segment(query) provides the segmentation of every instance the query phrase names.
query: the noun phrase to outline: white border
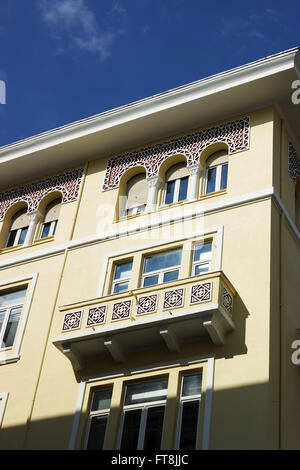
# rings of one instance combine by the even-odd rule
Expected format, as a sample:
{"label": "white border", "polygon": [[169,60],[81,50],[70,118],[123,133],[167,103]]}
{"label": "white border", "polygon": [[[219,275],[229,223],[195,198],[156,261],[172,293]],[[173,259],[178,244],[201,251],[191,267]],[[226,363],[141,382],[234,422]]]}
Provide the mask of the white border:
{"label": "white border", "polygon": [[0,360],[0,365],[15,361],[19,359],[20,357],[19,353],[29,312],[32,301],[33,295],[37,280],[38,273],[35,273],[24,276],[21,276],[16,278],[5,281],[0,282],[0,288],[8,286],[15,283],[29,281],[26,294],[26,299],[25,303],[24,303],[18,328],[17,336],[12,347],[13,354],[5,357],[5,359]]}
{"label": "white border", "polygon": [[[210,443],[210,434],[213,390],[214,380],[214,372],[215,356],[213,353],[212,355],[188,358],[181,358],[180,360],[141,367],[127,370],[123,370],[101,375],[94,377],[87,377],[80,382],[73,424],[70,437],[68,450],[75,450],[76,441],[85,393],[87,384],[103,380],[131,376],[145,372],[160,371],[167,368],[174,367],[182,367],[207,361],[206,376],[205,399],[204,410],[203,433],[202,442],[202,450],[208,450]],[[174,451],[175,449],[175,443],[174,444]]]}
{"label": "white border", "polygon": [[8,392],[0,392],[0,429],[2,424],[4,414],[7,401],[8,397]]}

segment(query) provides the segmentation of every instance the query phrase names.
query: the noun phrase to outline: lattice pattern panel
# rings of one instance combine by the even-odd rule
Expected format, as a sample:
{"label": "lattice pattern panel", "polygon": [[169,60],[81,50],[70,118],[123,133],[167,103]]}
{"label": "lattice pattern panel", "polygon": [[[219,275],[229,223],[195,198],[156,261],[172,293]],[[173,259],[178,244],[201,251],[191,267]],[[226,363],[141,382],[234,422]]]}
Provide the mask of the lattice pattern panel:
{"label": "lattice pattern panel", "polygon": [[190,303],[192,304],[204,302],[209,301],[211,300],[212,290],[212,283],[210,282],[206,282],[208,283],[203,283],[192,286],[191,293]]}
{"label": "lattice pattern panel", "polygon": [[176,289],[165,292],[164,297],[163,305],[163,309],[169,309],[173,308],[182,307],[183,306],[184,298],[184,290],[185,289],[181,288],[180,289]]}
{"label": "lattice pattern panel", "polygon": [[222,142],[227,144],[229,148],[229,155],[249,148],[249,135],[250,121],[249,116],[238,120],[180,137],[136,151],[127,153],[109,160],[103,186],[103,190],[118,188],[121,176],[129,169],[135,166],[141,166],[145,167],[147,177],[157,176],[160,166],[164,160],[173,155],[182,154],[186,156],[187,160],[187,166],[191,166],[200,162],[200,153],[208,146],[217,142]]}
{"label": "lattice pattern panel", "polygon": [[82,315],[82,311],[75,311],[77,312],[72,312],[65,314],[64,318],[63,323],[62,331],[67,331],[76,329],[80,328]]}
{"label": "lattice pattern panel", "polygon": [[233,305],[233,299],[232,297],[224,286],[222,286],[222,304],[229,314],[232,315]]}
{"label": "lattice pattern panel", "polygon": [[137,310],[137,315],[152,313],[156,312],[157,308],[158,295],[157,294],[154,294],[150,295],[141,297],[138,299]]}
{"label": "lattice pattern panel", "polygon": [[298,176],[300,176],[300,160],[292,144],[290,143],[289,142],[288,153],[288,170],[295,184]]}
{"label": "lattice pattern panel", "polygon": [[89,309],[88,313],[87,322],[86,326],[90,326],[97,325],[105,323],[107,307],[106,305],[102,305],[104,306],[100,306],[94,307]]}
{"label": "lattice pattern panel", "polygon": [[124,301],[113,304],[112,320],[116,320],[125,319],[130,317],[131,309],[131,300],[127,300],[129,301]]}
{"label": "lattice pattern panel", "polygon": [[31,213],[37,210],[40,202],[44,196],[54,191],[60,191],[62,194],[62,203],[72,201],[77,199],[84,168],[80,168],[36,182],[4,192],[0,193],[0,220],[3,220],[6,212],[13,204],[19,201],[25,201],[28,205],[28,213]]}

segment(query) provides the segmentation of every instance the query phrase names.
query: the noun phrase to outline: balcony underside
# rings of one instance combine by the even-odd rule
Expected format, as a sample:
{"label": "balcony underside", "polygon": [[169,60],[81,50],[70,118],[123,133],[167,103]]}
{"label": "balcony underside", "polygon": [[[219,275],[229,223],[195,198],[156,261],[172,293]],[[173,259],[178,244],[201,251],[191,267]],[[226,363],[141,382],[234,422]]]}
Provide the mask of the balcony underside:
{"label": "balcony underside", "polygon": [[57,338],[53,340],[53,344],[69,358],[75,371],[83,369],[86,363],[91,360],[102,359],[112,357],[115,362],[121,363],[125,361],[128,354],[165,346],[169,352],[179,352],[182,344],[190,342],[197,342],[204,338],[210,338],[213,344],[220,346],[224,345],[226,333],[234,330],[234,323],[221,305],[209,305],[179,312],[172,311],[167,315],[158,315],[154,318],[141,318],[119,322],[97,331],[91,330]]}

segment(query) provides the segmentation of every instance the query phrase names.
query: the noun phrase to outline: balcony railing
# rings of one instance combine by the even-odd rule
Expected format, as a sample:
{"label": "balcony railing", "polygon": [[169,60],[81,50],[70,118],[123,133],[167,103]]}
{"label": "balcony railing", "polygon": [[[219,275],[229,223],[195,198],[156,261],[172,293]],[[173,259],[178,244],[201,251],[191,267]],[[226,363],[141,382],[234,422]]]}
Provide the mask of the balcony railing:
{"label": "balcony railing", "polygon": [[99,358],[104,358],[110,355],[117,362],[124,362],[125,354],[155,347],[165,344],[170,352],[178,352],[182,343],[197,341],[202,337],[208,336],[215,345],[224,345],[226,332],[234,330],[234,324],[232,319],[235,290],[225,275],[221,272],[214,272],[149,287],[137,289],[120,294],[115,294],[79,303],[64,306],[60,308],[62,314],[62,326],[61,335],[52,341],[71,361],[75,370],[81,369],[86,361]]}

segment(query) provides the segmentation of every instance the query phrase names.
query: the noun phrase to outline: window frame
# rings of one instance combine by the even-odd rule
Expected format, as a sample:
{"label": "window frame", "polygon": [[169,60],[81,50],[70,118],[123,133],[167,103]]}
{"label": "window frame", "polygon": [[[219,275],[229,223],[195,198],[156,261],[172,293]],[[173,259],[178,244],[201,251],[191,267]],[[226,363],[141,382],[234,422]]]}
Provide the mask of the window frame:
{"label": "window frame", "polygon": [[[40,240],[44,240],[44,239],[55,235],[56,230],[58,223],[58,219],[57,219],[50,222],[43,222],[41,225],[39,233],[39,238]],[[42,237],[43,232],[44,228],[47,224],[50,224],[50,228],[49,233],[47,236]]]}
{"label": "window frame", "polygon": [[[108,421],[110,416],[111,404],[111,398],[110,401],[110,407],[102,410],[96,410],[92,411],[92,407],[94,395],[98,390],[94,390],[92,394],[92,399],[90,405],[88,421],[87,423],[83,449],[87,450],[90,434],[91,427],[93,418],[97,417],[98,416],[103,416],[107,415],[107,419],[106,426],[103,443],[104,445],[107,434],[108,425]],[[100,390],[111,390],[111,395],[112,397],[113,390],[113,386],[106,386],[108,387],[104,387]],[[98,450],[102,450],[104,449],[100,449]]]}
{"label": "window frame", "polygon": [[[164,415],[162,427],[162,435],[161,439],[160,450],[164,433],[166,414],[167,399],[168,395],[169,385],[169,377],[167,377],[168,382],[167,387],[167,391],[165,399],[148,402],[144,402],[136,404],[130,405],[125,405],[126,394],[128,386],[133,385],[139,383],[143,383],[143,381],[134,381],[124,384],[123,383],[124,390],[122,408],[116,450],[122,450],[121,446],[124,426],[125,417],[126,411],[141,410],[141,414],[139,430],[137,446],[137,450],[143,450],[145,442],[145,435],[148,412],[148,408],[154,408],[160,406],[164,406]],[[162,379],[166,377],[161,377],[158,379],[154,378],[154,380],[148,380],[145,382],[154,382]]]}
{"label": "window frame", "polygon": [[[185,201],[187,201],[189,182],[190,177],[188,176],[183,176],[185,177],[178,178],[175,180],[168,181],[164,183],[162,197],[162,206],[167,206],[172,204],[181,203]],[[181,200],[178,200],[180,191],[181,181],[187,178],[187,191],[186,198]],[[176,182],[175,183],[173,198],[172,202],[167,203],[166,200],[168,183]]]}
{"label": "window frame", "polygon": [[[168,249],[164,251],[160,252],[156,252],[151,254],[145,254],[143,257],[143,263],[142,270],[140,287],[143,288],[151,287],[157,285],[164,284],[170,282],[175,282],[180,279],[180,271],[182,264],[182,254],[183,246],[179,246],[181,247],[175,247],[172,249]],[[177,249],[181,249],[181,264],[166,268],[153,271],[150,271],[146,273],[144,271],[145,267],[146,259],[151,257],[157,255],[165,253],[172,251],[176,251]],[[163,280],[164,276],[167,272],[171,272],[177,270],[178,270],[178,277],[176,280],[166,281]],[[157,284],[153,284],[150,286],[144,286],[144,279],[151,276],[155,276],[158,275],[158,282]]]}
{"label": "window frame", "polygon": [[[212,271],[212,265],[213,245],[213,239],[207,239],[200,242],[198,241],[194,242],[193,246],[192,255],[191,276],[195,276],[204,275]],[[194,259],[197,246],[202,246],[209,243],[211,244],[210,258],[208,260],[200,261],[201,260],[195,261]],[[208,271],[203,273],[197,274],[195,273],[197,265],[198,266],[206,266],[204,265],[208,265]]]}
{"label": "window frame", "polygon": [[192,402],[198,402],[199,406],[198,408],[197,423],[196,440],[195,438],[196,445],[194,450],[197,450],[198,446],[200,431],[201,402],[203,393],[202,388],[202,382],[201,385],[201,393],[196,395],[191,395],[186,397],[182,396],[184,380],[185,377],[189,376],[198,375],[202,374],[202,381],[203,379],[203,370],[199,371],[193,371],[186,373],[181,373],[181,381],[179,397],[178,402],[178,410],[175,439],[175,450],[180,450],[180,444],[182,424],[183,406],[185,403]]}
{"label": "window frame", "polygon": [[[4,308],[0,308],[0,314],[5,311],[3,322],[0,331],[0,352],[2,352],[13,348],[14,346],[15,340],[17,336],[21,317],[25,302],[28,288],[24,286],[24,289],[26,289],[24,300],[22,304],[17,304],[9,305],[8,307]],[[9,319],[11,311],[15,309],[21,309],[20,314],[20,318],[19,318],[14,338],[12,346],[8,346],[2,347],[3,338],[4,338],[6,332]],[[0,291],[0,296],[6,293],[13,292],[20,290],[22,290],[23,285],[15,289]]]}
{"label": "window frame", "polygon": [[[29,226],[27,226],[17,229],[9,230],[8,233],[5,244],[4,248],[11,248],[19,246],[23,246],[23,245],[25,241]],[[13,232],[16,232],[14,239],[14,241],[12,245],[8,245],[8,243],[10,236]],[[26,229],[24,240],[22,243],[19,243],[20,237],[21,239],[22,231]]]}
{"label": "window frame", "polygon": [[[204,190],[203,194],[206,195],[213,194],[220,191],[226,191],[228,184],[228,171],[229,167],[228,162],[224,163],[221,163],[207,167],[206,166],[205,175],[205,179]],[[216,169],[216,178],[214,191],[210,192],[207,192],[208,180],[208,175],[210,170],[214,169],[215,167]],[[222,177],[223,166],[227,166],[227,175],[226,188],[221,189],[221,185]]]}
{"label": "window frame", "polygon": [[[120,260],[116,261],[113,265],[113,272],[111,284],[110,294],[113,295],[121,294],[129,291],[129,287],[131,276],[133,265],[133,259],[129,259],[125,260]],[[123,278],[115,279],[115,276],[117,267],[123,264],[128,264],[126,263],[131,263],[131,267],[130,274],[128,278]],[[114,292],[115,286],[117,284],[125,283],[126,282],[128,283],[128,287],[125,291],[119,292]]]}

